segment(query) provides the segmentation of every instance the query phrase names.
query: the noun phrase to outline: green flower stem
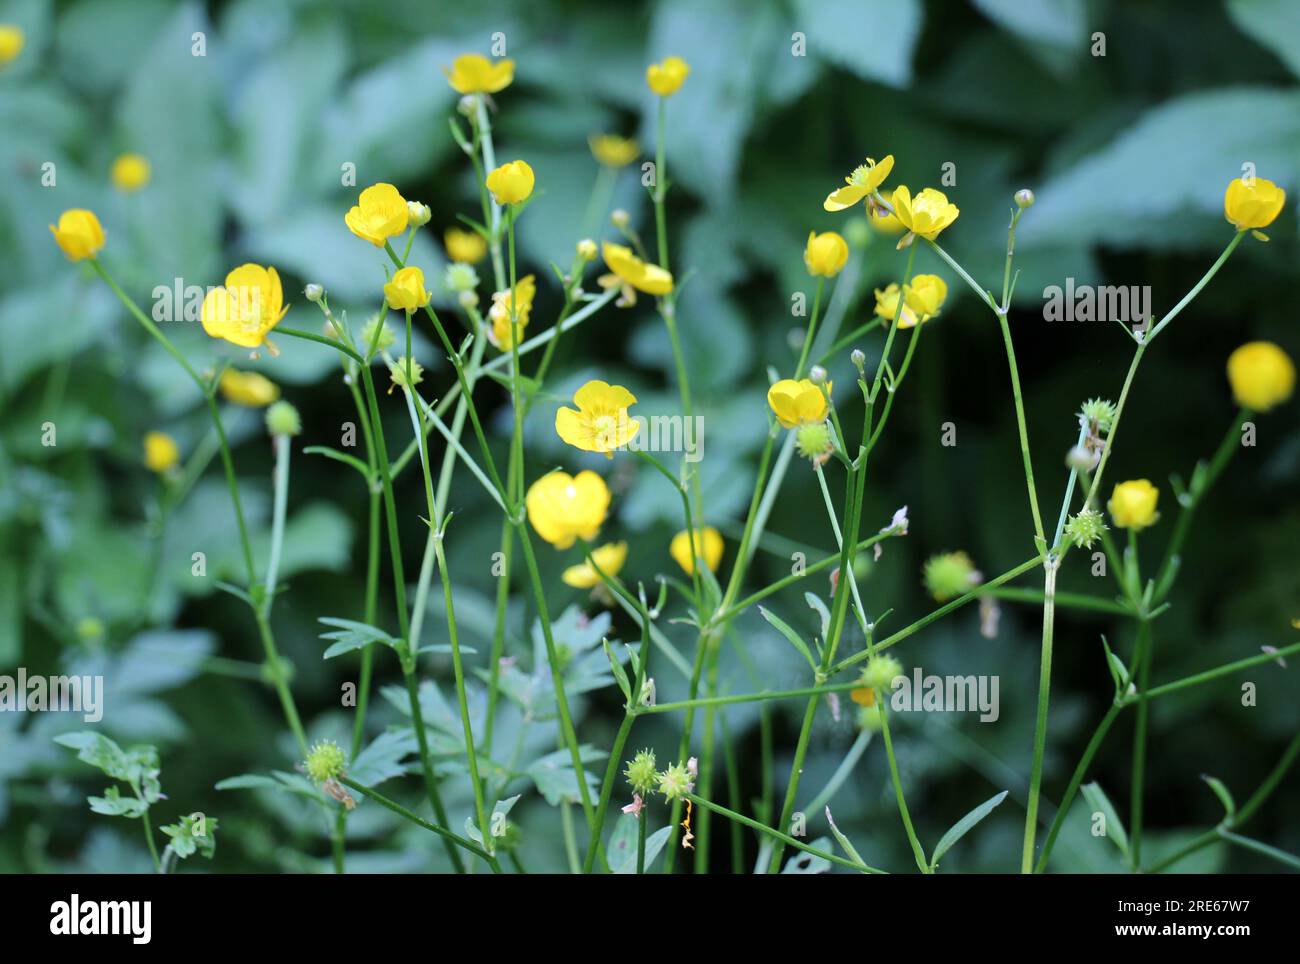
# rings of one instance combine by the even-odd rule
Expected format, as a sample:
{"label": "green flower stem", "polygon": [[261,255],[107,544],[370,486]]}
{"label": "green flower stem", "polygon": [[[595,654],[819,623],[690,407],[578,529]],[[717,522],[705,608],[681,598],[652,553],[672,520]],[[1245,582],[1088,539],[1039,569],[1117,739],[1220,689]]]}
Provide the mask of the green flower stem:
{"label": "green flower stem", "polygon": [[683,797],[695,805],[718,814],[768,836],[784,845],[788,845],[830,862],[862,873],[881,874],[885,872],[865,864],[849,860],[808,845],[799,840],[725,807],[711,802],[693,793],[688,793]]}
{"label": "green flower stem", "polygon": [[[1103,612],[1126,616],[1133,615],[1132,609],[1121,602],[1080,593],[1057,592],[1055,596],[1057,607]],[[999,588],[987,591],[983,595],[996,598],[1042,605],[1046,595],[1040,590],[1024,588]]]}
{"label": "green flower stem", "polygon": [[[1093,734],[1057,810],[1036,867],[1036,873],[1044,872],[1051,849],[1062,826],[1075,795],[1096,753],[1115,719],[1122,710],[1136,701],[1136,696],[1127,696],[1113,703]],[[1271,653],[1265,653],[1235,661],[1147,690],[1145,697],[1149,700],[1230,675],[1252,667],[1300,653],[1300,642]],[[1128,681],[1124,681],[1121,692],[1128,690]]]}
{"label": "green flower stem", "polygon": [[[906,627],[875,644],[875,652],[878,653],[898,643],[951,612],[987,593],[989,589],[996,588],[1033,568],[1043,562],[1044,557],[1039,555],[988,581],[947,603]],[[867,658],[869,651],[863,650],[842,660],[831,669],[829,675],[834,675]]]}
{"label": "green flower stem", "polygon": [[851,775],[872,739],[872,733],[867,730],[861,730],[835,772],[819,794],[802,809],[806,813],[816,813],[826,806]]}
{"label": "green flower stem", "polygon": [[1135,871],[1141,867],[1145,765],[1147,741],[1150,672],[1155,642],[1149,619],[1140,615],[1138,622],[1138,639],[1135,658],[1138,690],[1137,715],[1133,740],[1129,835],[1130,867]]}
{"label": "green flower stem", "polygon": [[[403,388],[415,436],[420,442],[421,466],[425,484],[427,508],[430,514],[430,541],[441,576],[454,675],[469,773],[474,797],[477,826],[485,841],[489,854],[494,850],[483,793],[483,785],[478,772],[476,744],[471,723],[450,575],[443,546],[445,523],[440,506],[435,498],[426,441],[422,429],[421,415],[417,408],[415,390],[409,384]],[[427,590],[428,578],[422,573],[417,595],[416,619],[422,619],[424,609],[423,592]],[[411,663],[417,663],[420,646],[419,632],[413,632],[407,647]]]}
{"label": "green flower stem", "polygon": [[[475,116],[477,132],[483,159],[483,171],[476,170],[482,191],[486,192],[485,172],[490,172],[497,167],[491,124],[484,97],[480,95],[477,99]],[[497,290],[503,288],[504,272],[500,239],[501,207],[488,197],[491,210],[491,219],[489,245]]]}
{"label": "green flower stem", "polygon": [[679,479],[648,451],[637,450],[634,454],[664,476],[681,497],[686,531],[690,534],[688,538],[688,546],[692,554],[693,566],[691,575],[693,584],[695,605],[698,611],[702,604],[702,597],[700,581],[700,570],[704,563],[702,555],[702,540],[694,537],[695,527],[692,516],[688,488]]}
{"label": "green flower stem", "polygon": [[1272,771],[1248,801],[1239,809],[1234,817],[1225,819],[1217,828],[1204,833],[1172,856],[1144,870],[1147,874],[1160,873],[1179,862],[1186,857],[1223,838],[1220,834],[1236,829],[1246,822],[1273,792],[1300,755],[1300,734],[1296,734]]}
{"label": "green flower stem", "polygon": [[918,324],[912,330],[905,353],[903,362],[891,386],[886,386],[887,397],[880,421],[870,439],[867,446],[867,455],[873,450],[887,422],[892,409],[894,399],[900,386],[908,371],[915,351],[920,339],[921,331],[925,324]]}
{"label": "green flower stem", "polygon": [[1045,838],[1034,872],[1041,873],[1045,871],[1050,853],[1067,816],[1072,803],[1093,759],[1105,738],[1111,726],[1125,705],[1119,702],[1113,702],[1095,730],[1072,776],[1066,791],[1059,804]]}
{"label": "green flower stem", "polygon": [[[410,638],[404,570],[401,555],[400,534],[392,485],[390,463],[372,375],[368,364],[361,364],[360,370],[370,413],[370,420],[375,436],[375,444],[384,500],[400,637],[404,642],[405,649],[400,658],[410,704],[413,727],[417,740],[426,792],[439,823],[446,826],[447,816],[436,783],[420,704],[418,683],[415,672],[415,647]],[[459,874],[466,870],[459,853],[450,842],[444,840],[448,855]]]}
{"label": "green flower stem", "polygon": [[[929,245],[967,284],[994,313],[998,320],[1007,357],[1012,387],[1023,466],[1036,538],[1041,544],[1040,551],[1046,551],[1046,539],[1039,508],[1039,502],[1032,470],[1023,401],[1012,339],[1007,318],[1010,305],[1000,306],[987,291],[981,288],[959,263],[954,260],[937,242],[930,240]],[[1014,229],[1018,215],[1013,218],[1008,246],[1008,272],[1014,243]]]}
{"label": "green flower stem", "polygon": [[914,829],[907,806],[891,738],[888,721],[888,715],[885,709],[883,694],[876,692],[876,705],[886,752],[891,777],[901,818],[917,864],[922,874],[933,874],[933,869],[926,857],[925,852]]}
{"label": "green flower stem", "polygon": [[1046,739],[1051,674],[1055,608],[1055,589],[1059,560],[1049,558],[1043,562],[1045,571],[1042,634],[1040,653],[1040,671],[1032,765],[1022,854],[1021,873],[1032,873]]}
{"label": "green flower stem", "polygon": [[277,335],[285,335],[303,340],[315,342],[332,348],[345,354],[359,365],[363,365],[367,362],[356,350],[337,339],[309,332],[278,325],[274,330]]}
{"label": "green flower stem", "polygon": [[1243,406],[1231,422],[1223,439],[1212,458],[1198,486],[1194,484],[1187,494],[1186,501],[1180,500],[1180,513],[1155,579],[1156,587],[1151,605],[1159,605],[1167,595],[1173,584],[1173,579],[1181,559],[1180,553],[1196,509],[1240,446],[1240,426],[1251,418],[1253,414],[1249,408]]}
{"label": "green flower stem", "polygon": [[[496,858],[470,840],[455,833],[442,826],[428,822],[406,808],[371,788],[363,785],[343,775],[339,780],[341,784],[361,794],[416,825],[437,835],[454,848],[458,847],[493,864]],[[499,872],[499,867],[495,868]]]}
{"label": "green flower stem", "polygon": [[[234,471],[233,457],[211,386],[204,381],[175,346],[158,327],[126,294],[98,260],[94,259],[91,263],[94,269],[138,322],[157,340],[189,376],[204,397],[219,441],[226,481],[234,509],[243,552],[249,588],[253,590],[256,577],[251,544]],[[251,604],[268,667],[271,671],[286,720],[294,734],[301,753],[306,757],[307,743],[268,619],[268,602],[264,599]]]}
{"label": "green flower stem", "polygon": [[595,827],[593,806],[583,767],[579,746],[563,682],[563,672],[553,634],[545,593],[526,522],[521,519],[515,523],[538,610],[538,618],[541,623],[546,651],[553,681],[562,738],[569,749],[577,780],[580,799],[589,830]]}
{"label": "green flower stem", "polygon": [[[1060,546],[1073,498],[1075,488],[1079,473],[1078,468],[1071,468],[1069,475],[1058,518],[1058,522],[1049,548],[1051,552],[1059,554]],[[1081,419],[1082,422],[1075,447],[1082,447],[1088,436],[1089,428],[1085,420]],[[1062,597],[1058,593],[1058,600]]]}
{"label": "green flower stem", "polygon": [[[602,831],[617,777],[618,767],[623,760],[623,751],[635,719],[645,681],[648,677],[648,660],[651,652],[650,637],[650,615],[643,600],[638,600],[638,613],[642,626],[642,638],[638,656],[638,667],[632,682],[631,694],[625,706],[625,713],[611,749],[596,810],[594,827],[589,841],[583,868],[585,874],[593,873],[597,854],[603,849]],[[612,579],[599,566],[591,555],[591,547],[584,544],[587,560],[606,586],[617,591]],[[642,828],[638,835],[643,835],[648,816],[644,811],[636,815]]]}
{"label": "green flower stem", "polygon": [[808,358],[816,333],[816,327],[825,284],[825,277],[818,277],[813,307],[803,345],[793,378],[797,381],[802,378]]}
{"label": "green flower stem", "polygon": [[269,618],[277,588],[278,573],[284,535],[290,467],[290,437],[286,435],[276,435],[273,440],[275,459],[273,470],[273,514],[270,552],[265,583],[265,613]]}
{"label": "green flower stem", "polygon": [[[147,804],[142,810],[142,825],[145,838],[152,862],[156,873],[162,873],[162,867],[155,841]],[[138,790],[136,796],[144,801]]]}
{"label": "green flower stem", "polygon": [[639,815],[638,824],[638,831],[637,854],[636,872],[639,876],[645,873],[646,842],[648,816],[644,814]]}
{"label": "green flower stem", "polygon": [[721,706],[755,702],[761,702],[805,696],[819,698],[828,694],[845,692],[862,687],[858,681],[784,690],[705,697],[638,707],[635,714],[642,715],[664,713],[695,709],[700,707]]}
{"label": "green flower stem", "polygon": [[855,329],[848,334],[835,341],[831,348],[818,358],[816,363],[823,365],[837,354],[862,336],[874,330],[883,324],[883,318],[877,317]]}

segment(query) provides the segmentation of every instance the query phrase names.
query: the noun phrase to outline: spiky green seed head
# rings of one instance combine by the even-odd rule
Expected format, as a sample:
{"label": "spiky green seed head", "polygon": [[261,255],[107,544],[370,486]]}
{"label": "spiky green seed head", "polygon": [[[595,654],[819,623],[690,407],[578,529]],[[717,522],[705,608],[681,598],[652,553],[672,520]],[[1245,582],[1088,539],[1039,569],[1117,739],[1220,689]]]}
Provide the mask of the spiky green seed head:
{"label": "spiky green seed head", "polygon": [[925,586],[936,601],[944,602],[968,591],[977,578],[975,567],[966,552],[957,551],[933,556],[925,562],[923,574]]}
{"label": "spiky green seed head", "polygon": [[319,784],[331,779],[336,779],[343,774],[346,760],[344,753],[337,743],[331,740],[317,742],[310,750],[305,763],[306,774],[315,782]]}
{"label": "spiky green seed head", "polygon": [[628,764],[624,772],[628,782],[635,792],[645,795],[654,789],[658,781],[658,776],[656,768],[656,759],[653,750],[643,749],[636,754]]}
{"label": "spiky green seed head", "polygon": [[1085,508],[1068,520],[1064,530],[1064,536],[1078,548],[1091,548],[1094,543],[1108,528],[1104,522],[1104,517],[1100,511],[1092,508]]}
{"label": "spiky green seed head", "polygon": [[657,775],[658,790],[670,802],[683,798],[685,794],[694,789],[694,784],[684,763],[679,762],[669,766],[661,773]]}
{"label": "spiky green seed head", "polygon": [[1104,434],[1109,434],[1114,425],[1116,414],[1116,406],[1108,400],[1094,397],[1083,404],[1080,414],[1081,418],[1089,422],[1095,422],[1100,432]]}
{"label": "spiky green seed head", "polygon": [[891,690],[893,680],[903,673],[903,667],[899,660],[887,655],[878,655],[870,658],[862,672],[860,682],[862,686],[875,690]]}

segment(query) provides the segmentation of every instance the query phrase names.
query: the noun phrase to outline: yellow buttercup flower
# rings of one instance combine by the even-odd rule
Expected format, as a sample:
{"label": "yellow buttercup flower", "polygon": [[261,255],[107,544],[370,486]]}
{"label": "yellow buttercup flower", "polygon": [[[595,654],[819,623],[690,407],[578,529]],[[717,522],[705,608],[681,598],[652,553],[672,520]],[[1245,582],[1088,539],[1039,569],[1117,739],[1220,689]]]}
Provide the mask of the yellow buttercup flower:
{"label": "yellow buttercup flower", "polygon": [[586,540],[594,539],[606,518],[610,502],[610,492],[604,480],[594,472],[586,469],[573,477],[558,469],[536,480],[526,494],[525,502],[529,521],[540,537],[558,549],[568,549],[579,538]]}
{"label": "yellow buttercup flower", "polygon": [[284,304],[281,282],[275,268],[249,263],[235,268],[227,275],[224,286],[209,291],[201,306],[201,320],[205,331],[212,337],[221,338],[241,347],[256,348],[262,344],[267,335],[284,316],[289,307]]}
{"label": "yellow buttercup flower", "polygon": [[673,278],[670,272],[656,265],[645,262],[628,247],[610,242],[604,242],[602,248],[605,263],[619,280],[635,289],[654,296],[660,296],[670,293],[673,289]]}
{"label": "yellow buttercup flower", "polygon": [[773,384],[769,389],[767,397],[770,406],[783,428],[791,429],[806,424],[816,423],[826,418],[829,410],[827,395],[829,391],[807,379],[796,380],[784,379]]}
{"label": "yellow buttercup flower", "polygon": [[[900,329],[910,328],[939,314],[947,293],[947,283],[937,275],[920,274],[915,276],[906,288],[901,319],[897,322]],[[893,321],[898,313],[899,287],[898,283],[891,283],[884,289],[875,289],[875,314],[888,321]]]}
{"label": "yellow buttercup flower", "polygon": [[280,389],[274,382],[257,372],[244,372],[228,368],[222,374],[219,383],[219,390],[225,399],[235,404],[248,407],[265,407],[276,401],[280,395]]}
{"label": "yellow buttercup flower", "polygon": [[513,349],[513,331],[516,326],[521,336],[529,322],[536,291],[534,275],[530,274],[516,282],[514,289],[513,308],[515,316],[515,326],[511,325],[512,298],[510,289],[496,292],[492,295],[493,302],[489,310],[489,319],[492,324],[490,339],[500,350],[509,351]]}
{"label": "yellow buttercup flower", "polygon": [[424,286],[424,278],[421,268],[410,266],[397,270],[390,281],[383,286],[384,295],[389,306],[396,311],[413,311],[427,305],[430,297]]}
{"label": "yellow buttercup flower", "polygon": [[174,438],[165,433],[157,431],[149,431],[144,438],[144,464],[150,471],[161,474],[171,471],[179,464],[180,457],[179,448]]}
{"label": "yellow buttercup flower", "polygon": [[826,232],[818,235],[815,231],[809,234],[804,255],[805,264],[811,275],[830,278],[839,273],[847,262],[849,251],[847,243],[843,237],[835,232]]}
{"label": "yellow buttercup flower", "polygon": [[472,265],[481,262],[488,253],[488,243],[477,231],[467,230],[451,227],[444,233],[444,243],[448,256],[452,262]]}
{"label": "yellow buttercup flower", "polygon": [[110,178],[115,187],[122,192],[131,193],[139,190],[148,184],[151,178],[151,164],[147,158],[137,153],[127,153],[117,157],[110,168]]}
{"label": "yellow buttercup flower", "polygon": [[508,87],[513,81],[515,63],[510,59],[504,59],[494,62],[479,54],[470,53],[457,57],[451,69],[443,68],[450,86],[460,94],[496,93]]}
{"label": "yellow buttercup flower", "polygon": [[904,231],[905,227],[892,212],[892,191],[879,191],[880,196],[889,208],[878,205],[872,206],[868,212],[868,221],[873,228],[886,235],[895,235]]}
{"label": "yellow buttercup flower", "polygon": [[1272,223],[1282,210],[1285,202],[1285,191],[1273,182],[1259,177],[1239,178],[1230,181],[1224,196],[1224,206],[1225,218],[1239,230],[1263,228]]}
{"label": "yellow buttercup flower", "polygon": [[17,59],[25,45],[25,33],[20,27],[10,24],[0,24],[0,67]]}
{"label": "yellow buttercup flower", "polygon": [[361,192],[358,203],[345,214],[345,223],[354,234],[378,247],[383,247],[389,238],[401,234],[408,227],[409,213],[407,202],[393,185],[381,182],[367,188]]}
{"label": "yellow buttercup flower", "polygon": [[612,168],[620,168],[629,164],[639,156],[640,150],[636,140],[612,134],[602,134],[589,136],[589,146],[594,157],[600,164]]}
{"label": "yellow buttercup flower", "polygon": [[905,185],[898,185],[893,194],[893,206],[896,217],[910,233],[932,240],[942,231],[953,223],[959,215],[959,209],[949,201],[944,193],[932,188],[925,188],[913,198]]}
{"label": "yellow buttercup flower", "polygon": [[1227,371],[1234,397],[1238,404],[1259,412],[1265,412],[1286,401],[1293,394],[1296,378],[1295,366],[1285,351],[1272,342],[1256,341],[1239,346],[1229,357]]}
{"label": "yellow buttercup flower", "polygon": [[669,549],[670,555],[688,575],[695,575],[695,557],[699,556],[710,571],[716,571],[721,560],[724,550],[723,538],[716,528],[709,526],[694,529],[693,541],[686,530],[679,531],[672,539]]}
{"label": "yellow buttercup flower", "polygon": [[75,262],[94,257],[106,242],[103,229],[94,213],[84,209],[70,209],[61,214],[57,227],[51,224],[49,227],[57,244],[68,259]]}
{"label": "yellow buttercup flower", "polygon": [[569,586],[581,589],[593,588],[603,582],[597,568],[607,576],[611,578],[615,577],[621,570],[626,560],[628,548],[626,541],[606,544],[592,550],[590,557],[581,564],[566,568],[562,574],[562,581]]}
{"label": "yellow buttercup flower", "polygon": [[650,65],[646,72],[646,80],[649,87],[656,95],[664,97],[673,95],[682,85],[690,72],[690,67],[681,57],[669,56],[659,63]]}
{"label": "yellow buttercup flower", "polygon": [[888,176],[894,165],[894,155],[888,155],[879,162],[870,157],[845,178],[846,185],[830,193],[824,201],[824,211],[836,212],[848,209],[877,191],[880,185]]}
{"label": "yellow buttercup flower", "polygon": [[487,175],[486,184],[498,204],[504,205],[521,203],[532,194],[535,183],[534,172],[528,164],[521,160],[514,160],[498,167]]}
{"label": "yellow buttercup flower", "polygon": [[[900,298],[900,286],[895,282],[888,285],[883,289],[874,289],[874,293],[876,302],[874,311],[876,315],[887,321],[893,321],[898,311],[898,305]],[[907,328],[915,326],[917,322],[915,311],[905,302],[903,306],[903,315],[899,324],[899,328]]]}
{"label": "yellow buttercup flower", "polygon": [[1124,481],[1115,485],[1107,507],[1116,526],[1122,528],[1139,530],[1155,523],[1159,517],[1156,509],[1159,492],[1147,479]]}
{"label": "yellow buttercup flower", "polygon": [[609,459],[613,457],[613,451],[626,445],[637,433],[640,425],[628,416],[628,407],[636,403],[636,398],[627,388],[592,379],[578,389],[573,398],[577,410],[561,407],[557,410],[555,424],[556,432],[562,440],[584,451],[605,453]]}

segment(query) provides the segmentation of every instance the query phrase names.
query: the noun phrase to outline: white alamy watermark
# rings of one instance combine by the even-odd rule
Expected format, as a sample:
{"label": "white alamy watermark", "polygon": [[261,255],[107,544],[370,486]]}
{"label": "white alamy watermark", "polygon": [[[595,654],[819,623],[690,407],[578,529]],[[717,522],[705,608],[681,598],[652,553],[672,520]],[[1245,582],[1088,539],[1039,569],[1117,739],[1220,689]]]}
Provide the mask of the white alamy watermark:
{"label": "white alamy watermark", "polygon": [[118,901],[82,901],[77,893],[73,893],[68,901],[57,901],[51,904],[50,934],[63,936],[90,935],[123,935],[132,937],[133,944],[148,944],[151,939],[151,902],[146,900]]}
{"label": "white alamy watermark", "polygon": [[19,667],[16,676],[0,675],[0,711],[21,712],[74,712],[82,714],[85,723],[98,723],[103,717],[103,691],[104,681],[102,676],[29,676],[25,667]]}
{"label": "white alamy watermark", "polygon": [[[602,447],[633,451],[683,453],[685,462],[694,463],[702,460],[704,445],[704,416],[660,415],[645,416],[620,414],[619,416],[605,416],[597,421],[595,439]],[[628,439],[625,443],[620,445],[620,439]],[[628,434],[634,432],[629,440]]]}
{"label": "white alamy watermark", "polygon": [[1064,287],[1054,285],[1043,288],[1044,307],[1043,316],[1045,321],[1116,321],[1133,326],[1135,331],[1144,332],[1151,318],[1151,286],[1110,286],[1076,285],[1074,277],[1067,277]]}
{"label": "white alamy watermark", "polygon": [[951,676],[925,675],[920,667],[915,667],[911,676],[900,674],[891,681],[890,708],[898,712],[922,711],[927,712],[980,712],[980,722],[996,722],[1000,715],[999,691],[1000,676]]}

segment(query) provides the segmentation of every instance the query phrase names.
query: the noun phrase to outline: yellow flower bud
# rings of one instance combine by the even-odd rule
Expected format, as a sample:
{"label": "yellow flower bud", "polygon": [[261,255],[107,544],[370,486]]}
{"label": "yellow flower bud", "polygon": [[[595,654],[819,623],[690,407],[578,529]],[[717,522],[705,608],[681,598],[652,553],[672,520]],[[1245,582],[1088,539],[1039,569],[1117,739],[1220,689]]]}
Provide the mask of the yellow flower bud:
{"label": "yellow flower bud", "polygon": [[428,305],[429,295],[424,286],[424,277],[420,267],[410,266],[397,270],[391,280],[382,287],[389,307],[396,311],[413,311]]}
{"label": "yellow flower bud", "polygon": [[116,158],[112,165],[110,172],[111,179],[116,188],[125,193],[131,193],[139,190],[148,184],[151,178],[151,165],[147,158],[137,153],[127,153]]}
{"label": "yellow flower bud", "polygon": [[603,545],[593,550],[589,559],[580,564],[566,568],[562,574],[562,581],[573,588],[590,589],[602,583],[602,578],[596,567],[607,576],[612,578],[620,572],[626,560],[628,547],[626,542],[621,541]]}
{"label": "yellow flower bud", "polygon": [[807,269],[813,276],[833,277],[842,270],[847,261],[849,251],[847,243],[843,237],[835,232],[827,232],[820,234],[810,232],[806,245],[804,258]]}
{"label": "yellow flower bud", "polygon": [[521,160],[515,160],[502,165],[489,173],[486,179],[487,186],[497,203],[503,205],[520,203],[527,199],[533,192],[535,181],[533,170],[527,163]]}
{"label": "yellow flower bud", "polygon": [[592,261],[597,257],[598,251],[596,243],[591,238],[586,238],[578,242],[576,249],[577,256],[585,261]]}
{"label": "yellow flower bud", "polygon": [[517,281],[513,291],[507,289],[493,293],[489,316],[492,326],[489,339],[502,351],[509,351],[513,349],[515,328],[521,335],[529,322],[536,290],[535,276],[530,274]]}
{"label": "yellow flower bud", "polygon": [[274,382],[257,372],[243,372],[228,367],[222,374],[218,386],[223,397],[231,403],[247,407],[265,407],[276,401],[280,395],[280,389]]}
{"label": "yellow flower bud", "polygon": [[205,331],[212,337],[221,338],[241,347],[254,348],[261,346],[267,335],[284,316],[289,307],[284,305],[281,282],[276,269],[249,263],[238,267],[227,275],[224,286],[210,290],[201,305],[201,320]]}
{"label": "yellow flower bud", "polygon": [[0,24],[0,67],[15,60],[21,53],[25,45],[25,33],[20,27],[10,24]]}
{"label": "yellow flower bud", "polygon": [[443,68],[450,86],[460,94],[496,93],[506,88],[512,83],[514,74],[514,60],[504,59],[494,62],[479,54],[465,54],[456,58],[451,69]]}
{"label": "yellow flower bud", "polygon": [[1224,206],[1225,218],[1239,230],[1262,228],[1272,223],[1282,210],[1285,202],[1285,191],[1271,181],[1257,177],[1239,178],[1230,181],[1224,196]]}
{"label": "yellow flower bud", "polygon": [[150,471],[161,474],[174,469],[179,463],[179,448],[175,440],[168,434],[157,431],[149,431],[144,438],[144,464]]}
{"label": "yellow flower bud", "polygon": [[555,428],[560,438],[567,443],[585,451],[605,453],[611,459],[615,450],[624,447],[637,433],[640,425],[629,417],[627,408],[636,403],[636,398],[627,388],[592,379],[578,389],[573,398],[577,410],[562,406],[556,411]]}
{"label": "yellow flower bud", "polygon": [[103,229],[94,213],[84,209],[70,209],[61,214],[57,227],[51,224],[49,227],[57,244],[68,259],[75,262],[94,257],[104,244],[105,238]]}
{"label": "yellow flower bud", "polygon": [[406,201],[392,184],[378,183],[362,191],[357,204],[350,209],[345,216],[345,224],[354,234],[382,249],[388,238],[401,234],[408,227],[409,211]]}
{"label": "yellow flower bud", "polygon": [[772,384],[767,396],[770,407],[783,427],[789,429],[826,419],[829,409],[828,397],[830,385],[826,385],[825,395],[822,387],[807,379],[798,380],[784,379]]}
{"label": "yellow flower bud", "polygon": [[931,241],[959,217],[959,209],[949,201],[944,193],[932,188],[925,188],[913,198],[905,185],[899,185],[892,194],[894,214],[907,230]]}
{"label": "yellow flower bud", "polygon": [[1286,401],[1292,395],[1296,378],[1295,366],[1289,356],[1275,343],[1264,341],[1256,341],[1242,345],[1230,355],[1227,365],[1227,372],[1234,396],[1238,404],[1259,412],[1265,412]]}
{"label": "yellow flower bud", "polygon": [[716,571],[721,560],[724,550],[723,538],[716,528],[709,526],[694,529],[693,541],[686,530],[679,531],[671,541],[669,551],[675,562],[689,575],[695,575],[695,557],[699,556],[710,571]]}
{"label": "yellow flower bud", "polygon": [[526,494],[525,503],[529,521],[540,537],[558,549],[568,549],[579,538],[586,540],[595,538],[608,513],[610,493],[604,480],[594,472],[586,470],[572,476],[557,470],[542,477],[533,483]]}
{"label": "yellow flower bud", "polygon": [[682,85],[690,72],[690,66],[680,57],[670,56],[659,63],[650,65],[646,72],[647,83],[652,92],[659,96],[665,97],[673,95]]}
{"label": "yellow flower bud", "polygon": [[444,233],[444,245],[451,262],[466,264],[477,264],[485,258],[488,252],[488,242],[476,231],[450,227]]}
{"label": "yellow flower bud", "polygon": [[1139,479],[1120,483],[1115,486],[1107,506],[1116,527],[1139,530],[1155,523],[1159,517],[1156,509],[1159,492],[1147,479]]}
{"label": "yellow flower bud", "polygon": [[600,164],[612,168],[621,168],[629,164],[639,156],[639,147],[635,139],[622,137],[614,134],[602,134],[589,136],[589,146],[594,157]]}

